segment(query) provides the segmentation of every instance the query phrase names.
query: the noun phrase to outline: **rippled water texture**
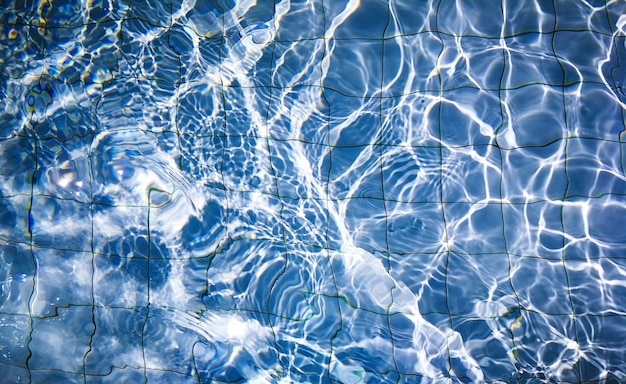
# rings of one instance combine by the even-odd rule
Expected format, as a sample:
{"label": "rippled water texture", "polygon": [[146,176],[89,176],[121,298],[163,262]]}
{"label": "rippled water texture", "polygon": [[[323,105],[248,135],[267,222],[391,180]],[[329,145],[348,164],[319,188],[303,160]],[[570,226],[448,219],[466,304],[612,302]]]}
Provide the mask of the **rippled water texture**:
{"label": "rippled water texture", "polygon": [[33,1],[2,2],[0,22],[0,376],[5,383],[206,383],[213,382],[300,383],[616,383],[626,381],[626,132],[626,2],[582,0],[490,1],[339,0]]}

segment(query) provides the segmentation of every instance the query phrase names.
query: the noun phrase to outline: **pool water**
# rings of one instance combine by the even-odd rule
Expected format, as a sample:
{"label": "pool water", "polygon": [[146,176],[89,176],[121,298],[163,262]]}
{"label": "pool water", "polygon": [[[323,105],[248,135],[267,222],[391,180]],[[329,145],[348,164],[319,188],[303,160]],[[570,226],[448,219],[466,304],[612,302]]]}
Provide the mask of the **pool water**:
{"label": "pool water", "polygon": [[7,383],[612,383],[626,381],[626,90],[626,1],[558,0],[461,2],[449,0],[125,0],[3,1],[0,12],[0,376]]}

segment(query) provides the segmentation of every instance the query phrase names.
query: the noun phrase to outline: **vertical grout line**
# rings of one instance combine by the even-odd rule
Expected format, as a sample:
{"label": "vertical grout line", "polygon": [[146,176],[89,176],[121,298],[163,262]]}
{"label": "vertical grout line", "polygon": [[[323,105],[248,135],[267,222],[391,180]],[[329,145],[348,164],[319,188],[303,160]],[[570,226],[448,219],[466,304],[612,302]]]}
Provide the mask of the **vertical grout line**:
{"label": "vertical grout line", "polygon": [[[620,145],[620,167],[623,175],[626,176],[626,109],[621,107],[622,123],[622,129],[618,136],[617,140]],[[617,33],[614,29],[608,8],[609,7],[608,0],[605,0],[605,4],[604,8],[607,19],[608,25],[610,29],[612,38],[612,46],[615,50],[616,61],[620,64],[616,67],[621,67],[621,63],[620,57],[617,51],[617,41],[616,37]],[[616,82],[614,74],[615,68],[611,72],[611,76],[612,84],[615,88],[616,97],[618,97],[619,87]],[[626,91],[626,83],[621,85],[622,92]]]}
{"label": "vertical grout line", "polygon": [[[228,190],[224,181],[223,169],[226,153],[226,144],[228,139],[227,128],[227,112],[225,90],[224,91],[225,86],[221,80],[220,83],[215,85],[219,86],[220,92],[221,109],[224,111],[223,131],[224,130],[222,137],[224,141],[222,148],[222,153],[220,175],[222,179],[222,184],[224,187],[225,195],[228,195]],[[221,14],[222,27],[220,39],[220,44],[218,52],[218,62],[216,66],[220,80],[222,78],[221,71],[222,71],[223,53],[226,35],[225,20],[225,10],[218,3],[217,7]],[[205,289],[202,295],[203,298],[209,295],[209,273],[215,256],[215,252],[213,255],[208,255],[208,260],[205,275]],[[205,302],[206,309],[208,310],[208,307]]]}
{"label": "vertical grout line", "polygon": [[[279,219],[280,217],[280,235],[282,239],[284,256],[284,265],[280,272],[273,278],[269,286],[269,293],[266,303],[268,320],[272,333],[281,369],[287,374],[288,369],[283,366],[282,355],[278,342],[277,334],[274,323],[276,318],[279,318],[278,314],[274,314],[269,311],[274,295],[274,289],[276,284],[286,272],[289,264],[289,256],[286,238],[283,212],[285,207],[280,192],[278,180],[278,175],[272,161],[272,147],[270,143],[272,140],[269,127],[267,126],[273,100],[274,78],[272,74],[274,66],[274,56],[276,45],[276,40],[277,34],[275,33],[273,37],[271,52],[270,67],[270,81],[267,108],[265,112],[265,118],[266,138],[265,136],[270,173],[274,180],[274,186],[276,190],[276,196],[280,204]],[[274,17],[272,19],[275,23],[276,5],[276,0],[273,0]]]}
{"label": "vertical grout line", "polygon": [[147,372],[147,366],[145,340],[146,329],[150,318],[151,304],[151,294],[150,274],[151,252],[151,233],[150,228],[151,204],[151,193],[157,189],[150,188],[148,191],[147,208],[147,216],[146,240],[147,244],[146,257],[146,275],[147,297],[146,310],[145,319],[142,326],[141,335],[141,344],[143,364],[144,383],[148,383]]}
{"label": "vertical grout line", "polygon": [[[183,83],[185,84],[189,83],[186,78],[183,82],[183,67],[181,54],[175,50],[178,62],[179,75],[174,84],[175,94],[175,107],[171,109],[174,111],[172,117],[174,124],[174,130],[176,135],[178,154],[178,159],[177,163],[180,170],[184,172],[183,167],[183,152],[181,142],[181,134],[178,116],[179,116],[180,98],[180,89]],[[167,39],[167,43],[170,47],[175,48],[171,43],[171,32],[174,22],[172,17],[173,13],[172,5],[170,3],[170,22]],[[160,133],[163,134],[163,129]]]}
{"label": "vertical grout line", "polygon": [[30,347],[33,337],[33,306],[37,288],[38,270],[38,261],[34,251],[33,232],[34,221],[32,215],[32,209],[34,201],[34,186],[36,182],[36,174],[38,170],[38,146],[36,134],[32,125],[29,125],[26,130],[32,129],[32,140],[34,159],[34,167],[30,179],[30,197],[27,209],[27,229],[29,241],[29,247],[33,268],[32,288],[28,302],[28,314],[29,328],[28,339],[26,343],[27,354],[25,361],[25,367],[28,373],[28,383],[32,383],[32,375],[30,367],[30,360],[32,356],[32,351]]}
{"label": "vertical grout line", "polygon": [[[439,154],[440,158],[439,175],[440,180],[439,187],[439,202],[440,204],[444,230],[445,250],[446,257],[445,266],[445,293],[447,313],[451,328],[453,329],[453,322],[449,302],[449,285],[448,281],[451,252],[449,241],[449,236],[447,219],[445,211],[445,203],[443,195],[444,183],[443,141],[442,124],[442,101],[445,90],[443,86],[443,80],[441,74],[441,70],[438,63],[437,73],[439,81],[438,125],[438,142]],[[441,13],[442,0],[438,4],[435,18],[437,34],[442,44],[442,50],[437,57],[440,58],[444,50],[445,41],[440,37],[442,32],[439,27],[439,17]],[[446,348],[449,374],[453,372],[452,367],[452,359],[450,353],[449,341],[446,339]]]}
{"label": "vertical grout line", "polygon": [[[220,91],[219,96],[223,113],[223,118],[222,133],[216,137],[221,140],[222,140],[221,161],[218,169],[224,194],[225,203],[226,207],[225,212],[225,234],[221,241],[217,244],[215,251],[209,258],[206,275],[207,279],[206,293],[208,294],[208,273],[215,256],[225,244],[229,241],[230,235],[230,194],[231,190],[227,185],[223,172],[227,154],[226,149],[229,138],[228,129],[228,119],[226,93],[224,84],[220,82],[219,87]],[[222,35],[220,39],[220,46],[218,52],[218,63],[217,67],[220,79],[224,77],[221,74],[221,65],[223,61],[222,53],[224,48],[225,38],[227,32],[225,28],[225,11],[218,5],[222,15]],[[209,138],[213,139],[217,136],[213,134]]]}
{"label": "vertical grout line", "polygon": [[[391,252],[389,244],[389,228],[387,203],[385,194],[384,171],[384,150],[387,146],[384,142],[383,136],[385,121],[383,117],[383,106],[385,79],[385,44],[386,40],[385,38],[390,22],[390,3],[387,6],[387,18],[381,41],[381,70],[380,87],[378,96],[379,122],[379,128],[377,142],[379,153],[380,180],[381,184],[381,195],[385,216],[385,233],[386,255],[386,271],[391,277]],[[392,279],[394,285],[390,290],[391,301],[386,309],[387,325],[390,335],[391,348],[392,352],[392,357],[395,369],[398,376],[396,382],[399,383],[402,376],[397,362],[395,349],[396,349],[391,322],[391,309],[394,303],[393,291],[396,289],[395,280]]]}
{"label": "vertical grout line", "polygon": [[[327,260],[330,270],[335,290],[334,294],[339,316],[339,327],[334,333],[330,340],[330,351],[327,358],[326,375],[328,381],[332,383],[334,381],[331,377],[331,368],[333,357],[334,341],[343,329],[343,315],[341,307],[341,302],[339,298],[339,289],[337,285],[336,275],[333,266],[330,253],[329,236],[329,228],[330,210],[329,205],[334,203],[333,199],[331,203],[330,188],[330,181],[333,165],[332,160],[334,147],[331,143],[331,139],[332,106],[327,98],[323,78],[324,80],[323,66],[320,66],[320,89],[323,101],[326,104],[328,113],[327,118],[327,142],[329,150],[328,154],[329,158],[329,165],[326,183],[326,250]],[[323,29],[325,32],[327,28],[326,11],[324,0],[320,0],[321,4],[323,25]],[[321,62],[323,63],[328,54],[326,48],[327,44],[322,44],[322,57]],[[326,39],[323,35],[322,39]]]}
{"label": "vertical grout line", "polygon": [[558,18],[556,0],[552,0],[552,4],[554,12],[554,24],[551,45],[552,51],[562,71],[561,89],[563,105],[563,115],[565,126],[565,157],[564,162],[566,181],[566,186],[563,197],[561,200],[561,219],[562,243],[561,259],[567,283],[567,291],[570,303],[572,324],[577,348],[577,360],[576,364],[578,369],[579,380],[582,380],[582,373],[580,343],[578,333],[576,309],[573,300],[571,282],[567,266],[567,259],[566,250],[567,242],[565,224],[565,213],[564,204],[568,196],[571,184],[569,172],[569,160],[568,156],[570,136],[569,125],[569,116],[567,112],[567,99],[565,90],[566,70],[555,49],[555,42],[558,29]]}
{"label": "vertical grout line", "polygon": [[[27,353],[25,361],[25,367],[28,373],[28,382],[32,383],[32,373],[30,367],[30,360],[32,357],[32,352],[30,345],[33,339],[33,307],[38,285],[38,276],[39,272],[38,259],[34,252],[33,230],[34,221],[32,215],[32,211],[34,200],[34,192],[38,168],[39,168],[37,133],[35,131],[35,126],[31,123],[27,123],[26,132],[32,129],[32,140],[34,159],[34,167],[30,179],[30,197],[27,209],[27,228],[29,243],[29,249],[33,265],[33,270],[32,289],[29,298],[27,307],[28,307],[29,332],[26,344]],[[44,22],[39,28],[43,28],[46,35],[48,26],[46,21],[47,13],[46,9],[46,15],[39,15]],[[46,39],[42,40],[42,57],[45,57],[46,45]],[[51,5],[49,0],[44,0],[49,9]],[[38,11],[43,12],[43,0]],[[34,110],[29,118],[33,118]]]}
{"label": "vertical grout line", "polygon": [[[506,255],[508,260],[508,282],[514,295],[520,313],[518,318],[522,319],[522,307],[518,293],[515,288],[513,282],[513,261],[512,256],[509,250],[509,244],[507,240],[506,229],[507,228],[504,210],[505,207],[503,195],[504,181],[504,166],[505,158],[503,149],[498,143],[498,134],[506,125],[508,118],[504,110],[503,106],[506,102],[503,98],[503,94],[509,91],[508,85],[504,83],[505,74],[507,73],[507,57],[509,57],[506,42],[506,31],[505,29],[508,15],[505,12],[506,4],[506,0],[502,0],[500,4],[504,27],[501,32],[501,39],[503,62],[502,72],[500,77],[498,93],[501,122],[499,127],[495,130],[496,134],[494,139],[495,144],[492,146],[498,150],[500,162],[500,171],[499,184],[500,199],[499,203],[500,207],[502,223],[502,233]],[[517,360],[517,345],[514,333],[514,326],[509,328],[513,350],[512,354],[514,359]]]}
{"label": "vertical grout line", "polygon": [[[159,190],[153,187],[148,188],[147,199],[146,234],[146,287],[147,291],[146,296],[146,310],[144,322],[143,321],[141,332],[141,345],[143,364],[143,369],[144,383],[148,384],[148,379],[147,374],[148,372],[146,354],[146,332],[148,327],[148,323],[150,319],[151,305],[151,250],[152,246],[151,235],[151,212],[152,206],[151,201],[152,193]],[[171,31],[173,23],[173,6],[170,2],[170,11],[168,31],[168,44],[170,43],[169,39],[171,35]],[[178,130],[176,131],[178,140],[180,136]],[[180,54],[179,56],[179,66],[180,64]]]}
{"label": "vertical grout line", "polygon": [[83,370],[83,383],[86,384],[88,374],[87,371],[87,356],[92,352],[93,340],[97,330],[95,315],[95,272],[96,268],[95,263],[95,259],[96,255],[94,245],[94,232],[95,228],[94,223],[94,214],[93,169],[93,163],[91,158],[92,154],[91,150],[95,136],[97,135],[98,128],[97,123],[97,110],[101,99],[99,95],[94,105],[93,110],[94,131],[92,135],[89,151],[87,158],[88,166],[89,185],[90,197],[90,209],[91,231],[90,245],[91,259],[91,280],[90,284],[91,292],[91,320],[93,327],[89,340],[87,350],[83,356],[82,366]]}
{"label": "vertical grout line", "polygon": [[388,213],[385,193],[384,174],[384,148],[386,148],[383,137],[384,126],[383,109],[382,103],[384,98],[383,92],[384,88],[385,48],[385,38],[386,32],[389,26],[390,20],[389,5],[387,11],[387,18],[386,23],[381,40],[381,73],[380,88],[378,97],[379,121],[379,128],[377,142],[376,144],[379,150],[379,161],[381,190],[381,195],[385,216],[385,227],[386,261],[386,267],[387,273],[391,272],[389,239],[388,228]]}

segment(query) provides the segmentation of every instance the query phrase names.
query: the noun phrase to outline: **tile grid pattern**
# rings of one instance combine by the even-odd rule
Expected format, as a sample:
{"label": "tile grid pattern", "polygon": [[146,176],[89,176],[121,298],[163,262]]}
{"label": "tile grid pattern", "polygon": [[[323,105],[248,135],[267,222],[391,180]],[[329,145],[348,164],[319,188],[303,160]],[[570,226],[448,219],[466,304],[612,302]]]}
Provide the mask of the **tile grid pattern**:
{"label": "tile grid pattern", "polygon": [[[1,363],[5,372],[18,372],[17,375],[27,375],[26,382],[37,382],[37,377],[53,377],[66,378],[73,381],[79,381],[83,379],[88,382],[92,379],[99,380],[100,376],[89,374],[87,367],[88,356],[91,352],[97,331],[97,310],[112,308],[137,312],[143,320],[138,328],[141,335],[142,351],[150,314],[150,280],[147,281],[147,298],[145,306],[129,308],[110,306],[99,307],[95,300],[97,263],[95,258],[117,256],[122,259],[122,255],[101,253],[95,246],[94,218],[96,207],[102,204],[93,200],[93,196],[75,200],[39,192],[37,186],[40,168],[45,160],[39,152],[54,141],[63,144],[63,139],[52,136],[40,136],[32,131],[25,130],[2,141],[19,140],[29,145],[22,149],[32,154],[26,161],[31,161],[32,171],[23,177],[29,182],[28,188],[2,197],[11,201],[11,206],[21,206],[24,210],[16,224],[16,228],[27,228],[25,236],[17,233],[2,232],[3,254],[7,255],[13,252],[15,260],[26,255],[30,259],[29,265],[20,267],[26,269],[24,284],[21,288],[23,296],[21,300],[25,305],[0,310],[4,328],[12,324],[25,324],[29,329],[24,340],[12,340],[14,345],[24,341],[24,350],[14,351],[12,355],[21,357],[5,357]],[[562,233],[568,233],[565,219],[567,202],[574,202],[581,198],[586,199],[599,199],[609,196],[623,204],[624,194],[620,192],[602,191],[598,194],[585,195],[577,193],[570,194],[570,173],[568,155],[572,142],[585,141],[593,141],[612,142],[617,145],[621,144],[619,137],[612,140],[604,137],[582,136],[575,135],[557,138],[550,142],[511,148],[498,144],[496,133],[496,144],[485,145],[497,154],[496,158],[500,159],[500,178],[499,195],[486,203],[501,211],[504,248],[492,254],[505,253],[507,258],[510,272],[515,267],[516,261],[525,259],[543,261],[542,255],[518,254],[509,250],[506,225],[507,221],[505,207],[523,206],[554,202],[553,198],[536,198],[531,201],[511,201],[503,193],[504,174],[510,171],[503,166],[503,159],[508,158],[512,152],[525,148],[546,147],[564,142],[565,148],[564,170],[567,186],[560,199],[563,203],[557,213],[562,217],[560,221]],[[74,310],[79,311],[88,309],[91,326],[85,330],[81,330],[83,339],[88,341],[83,345],[84,353],[82,357],[82,371],[71,369],[49,369],[36,366],[34,339],[33,335],[38,324],[44,327],[44,322],[61,317],[62,311],[67,311],[66,317]],[[50,255],[55,253],[79,255],[81,259],[88,259],[87,273],[90,277],[91,292],[84,301],[71,302],[62,306],[55,306],[39,312],[46,314],[34,315],[37,285],[41,268],[38,264],[44,255]],[[68,207],[85,204],[85,208],[76,208],[89,217],[90,228],[85,232],[86,238],[75,241],[78,247],[48,244],[47,239],[37,240],[37,224],[43,220],[35,213],[36,206],[44,204],[48,200],[60,200],[67,201]],[[561,259],[549,259],[560,264],[567,283],[568,310],[564,312],[547,313],[528,307],[528,298],[522,299],[525,295],[518,292],[512,277],[507,282],[518,302],[516,316],[525,319],[531,319],[534,312],[547,316],[552,316],[566,319],[571,318],[572,327],[570,337],[579,345],[586,340],[587,335],[580,337],[586,330],[582,329],[579,322],[590,323],[609,317],[626,318],[626,314],[617,312],[600,314],[579,312],[572,296],[574,289],[569,272],[572,268],[566,252],[568,241],[566,236],[562,236]],[[585,83],[602,85],[598,82],[586,80],[568,82],[566,76],[566,68],[554,46],[557,32],[588,32],[601,35],[614,36],[612,31],[579,30],[559,27],[559,18],[555,16],[553,29],[549,31],[526,32],[527,35],[535,35],[552,34],[552,52],[562,71],[562,80],[557,83],[531,82],[512,87],[505,87],[504,80],[508,62],[505,50],[502,50],[503,65],[498,88],[476,88],[479,92],[492,91],[497,93],[500,107],[508,104],[506,97],[522,88],[536,86],[549,88],[560,93],[563,100],[563,121],[569,133],[571,129],[566,106],[570,97],[575,98],[575,94],[568,93],[567,88]],[[388,148],[395,148],[404,146],[384,142],[383,129],[385,122],[383,104],[387,101],[404,95],[385,95],[384,84],[384,74],[381,74],[380,89],[368,98],[377,99],[379,106],[379,117],[380,126],[375,144],[358,144],[359,147],[374,146],[380,151],[380,194],[360,196],[363,200],[381,200],[386,218],[388,214],[387,204],[400,203],[412,205],[433,204],[438,205],[441,213],[441,219],[446,222],[448,205],[463,204],[470,206],[479,202],[457,200],[447,201],[444,196],[445,185],[441,181],[438,186],[438,198],[433,200],[414,200],[406,201],[387,196],[385,182],[384,151]],[[453,257],[461,258],[468,257],[487,257],[492,252],[484,252],[477,254],[456,249],[452,244],[447,223],[444,236],[446,247],[445,252],[446,260],[444,269],[445,279],[442,287],[447,290],[449,275],[461,271],[452,269]],[[465,315],[456,313],[446,290],[444,310],[425,311],[424,316],[432,315],[434,319],[440,315],[448,319],[444,321],[451,328],[456,329],[458,324],[465,324],[472,319]],[[151,262],[159,260],[159,256],[152,255],[151,230],[150,218],[160,209],[143,205],[134,205],[127,208],[144,211],[146,220],[147,277],[150,275]],[[389,242],[390,234],[386,231],[386,249],[377,249],[378,253],[382,254],[386,268],[392,273],[393,269],[393,255],[411,256],[410,253],[397,252]],[[342,93],[346,90],[337,89],[325,84],[309,85],[322,88],[326,102],[325,108],[329,110],[328,122],[334,108],[325,96],[334,92],[337,98],[349,98],[357,96]],[[438,149],[440,163],[438,170],[440,180],[444,179],[446,171],[445,154],[451,148],[441,145],[422,145],[413,147],[417,149]],[[326,189],[330,191],[333,152],[344,147],[327,142],[305,141],[304,144],[327,147],[330,154],[331,161],[326,178]],[[417,93],[431,94],[435,97],[444,98],[447,93],[454,92],[457,88],[445,88],[441,73],[438,73],[439,87],[427,90],[416,90]],[[275,192],[266,192],[279,199],[281,205],[284,199],[295,199],[290,194],[281,194],[276,168],[272,165]],[[441,143],[445,141],[442,130],[444,123],[443,103],[438,103],[439,113],[438,139]],[[275,143],[288,142],[297,139],[265,137],[268,152],[273,153],[272,147]],[[146,368],[148,364],[144,352],[142,365],[138,366],[128,365],[133,369],[137,369],[142,376],[148,379],[150,370]],[[442,55],[444,39],[458,36],[437,30],[428,32],[436,35],[442,41]],[[271,96],[274,89],[280,90],[280,85],[272,84],[266,87],[270,95],[266,119],[269,120]],[[177,129],[162,132],[175,135],[180,147],[180,140],[187,134]],[[83,136],[66,138],[68,141],[76,139],[88,142],[93,139],[93,133],[88,133]],[[385,46],[388,42],[401,36],[380,38],[383,59]],[[517,321],[511,327],[512,344],[516,343],[516,331],[520,325]],[[576,367],[579,377],[585,377],[585,367],[576,362]],[[609,5],[605,5],[609,27],[616,24],[608,11]],[[501,125],[497,131],[503,130],[507,117],[501,108]],[[250,191],[229,189],[227,195],[245,194]],[[504,36],[477,36],[477,38],[506,40]],[[226,133],[219,139],[228,140],[231,136],[246,139],[245,135],[231,135]],[[283,228],[282,233],[284,248],[288,249],[290,245]],[[398,371],[396,366],[398,380],[410,380],[410,377]],[[626,260],[623,254],[608,257],[612,260]],[[184,377],[188,373],[182,372],[172,372],[173,377]],[[327,238],[328,244],[317,245],[330,250],[334,250]],[[5,28],[19,26],[17,22],[10,24],[3,22]],[[265,313],[271,323],[277,314]],[[335,300],[340,311],[341,298],[336,295]],[[4,178],[16,178],[19,176],[3,173]],[[613,40],[623,43],[623,37],[612,37]],[[401,37],[419,36],[422,32],[416,34],[408,34]],[[332,197],[332,201],[341,201],[342,197]],[[124,370],[128,367],[119,366],[113,369]],[[132,21],[125,19],[115,21],[123,23]],[[37,28],[35,24],[30,24],[27,28]],[[274,44],[290,42],[276,40]],[[437,255],[439,251],[423,253]],[[40,55],[46,57],[45,47]],[[91,176],[91,163],[87,173]],[[184,160],[184,154],[181,158],[181,168]],[[97,114],[97,105],[94,109],[94,115]],[[472,147],[474,144],[466,144],[465,147]],[[390,223],[386,221],[385,228],[389,227]],[[285,265],[289,257],[285,254]],[[390,324],[388,332],[393,333]],[[389,310],[385,315],[391,317]],[[355,42],[360,39],[348,39]],[[98,121],[95,115],[92,120]],[[199,138],[194,133],[193,138]],[[349,144],[348,148],[355,148]],[[440,10],[437,15],[444,12]],[[275,280],[280,278],[280,273]]]}

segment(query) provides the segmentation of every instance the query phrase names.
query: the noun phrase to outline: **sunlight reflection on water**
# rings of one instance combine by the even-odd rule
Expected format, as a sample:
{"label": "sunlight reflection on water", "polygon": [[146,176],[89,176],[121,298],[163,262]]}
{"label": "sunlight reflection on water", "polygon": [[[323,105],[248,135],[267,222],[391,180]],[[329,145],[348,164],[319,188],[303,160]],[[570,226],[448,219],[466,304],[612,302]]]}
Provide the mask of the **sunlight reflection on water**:
{"label": "sunlight reflection on water", "polygon": [[487,7],[442,0],[416,6],[408,1],[281,1],[274,3],[247,0],[224,3],[220,1],[48,3],[0,8],[1,73],[0,146],[0,374],[13,382],[381,382],[614,382],[626,377],[623,343],[615,337],[626,329],[626,235],[621,225],[626,217],[624,154],[625,3],[621,2],[503,2]]}

